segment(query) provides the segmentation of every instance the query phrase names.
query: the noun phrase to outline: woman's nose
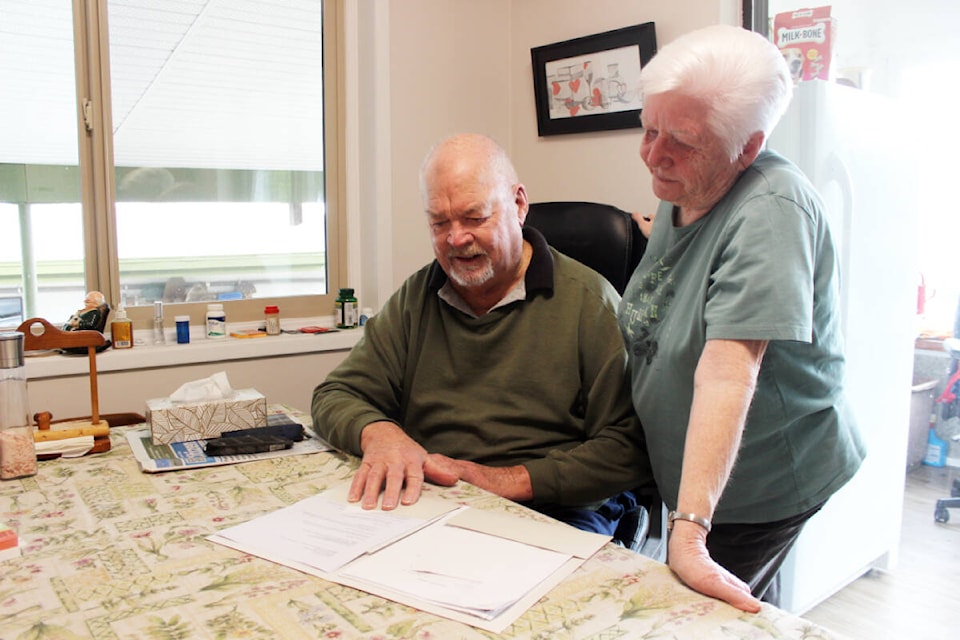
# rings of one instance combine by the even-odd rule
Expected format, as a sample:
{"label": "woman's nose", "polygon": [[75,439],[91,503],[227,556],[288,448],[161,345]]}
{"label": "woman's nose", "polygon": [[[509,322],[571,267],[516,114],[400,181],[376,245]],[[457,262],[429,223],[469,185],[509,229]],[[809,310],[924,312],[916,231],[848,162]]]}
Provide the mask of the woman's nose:
{"label": "woman's nose", "polygon": [[660,166],[669,160],[669,156],[666,153],[663,142],[660,137],[648,143],[644,143],[641,148],[641,157],[648,166]]}

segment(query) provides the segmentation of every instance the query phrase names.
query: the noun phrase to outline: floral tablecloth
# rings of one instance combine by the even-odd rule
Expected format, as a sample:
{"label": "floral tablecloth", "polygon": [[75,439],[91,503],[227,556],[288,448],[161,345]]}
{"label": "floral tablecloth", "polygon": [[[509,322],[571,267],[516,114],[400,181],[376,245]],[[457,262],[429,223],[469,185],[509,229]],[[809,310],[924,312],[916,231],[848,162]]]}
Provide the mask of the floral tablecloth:
{"label": "floral tablecloth", "polygon": [[[357,460],[339,454],[321,453],[154,474],[143,474],[131,454],[122,427],[111,430],[112,451],[80,458],[43,461],[35,477],[0,482],[0,518],[19,532],[21,556],[0,562],[0,640],[95,638],[99,639],[356,638],[372,639],[577,638],[767,638],[826,639],[839,637],[809,622],[767,605],[759,615],[746,614],[683,587],[665,566],[609,543],[499,636],[407,607],[212,543],[205,536],[308,497],[352,476]],[[526,517],[543,517],[463,483],[453,488],[427,487],[430,493],[478,508],[513,511]]]}

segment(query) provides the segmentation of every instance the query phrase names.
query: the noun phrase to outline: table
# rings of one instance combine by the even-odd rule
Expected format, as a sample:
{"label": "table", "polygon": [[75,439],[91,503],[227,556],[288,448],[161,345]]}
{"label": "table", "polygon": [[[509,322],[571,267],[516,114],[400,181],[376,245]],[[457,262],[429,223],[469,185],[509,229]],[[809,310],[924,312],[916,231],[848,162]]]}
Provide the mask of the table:
{"label": "table", "polygon": [[[19,532],[22,557],[0,562],[0,637],[130,639],[191,638],[479,639],[497,637],[521,639],[607,638],[794,638],[833,640],[838,635],[766,604],[758,615],[747,614],[687,589],[660,563],[609,543],[499,636],[407,607],[212,543],[204,536],[306,498],[352,476],[357,459],[329,452],[154,474],[141,473],[124,438],[129,426],[111,429],[111,451],[81,458],[42,461],[35,477],[0,482],[0,518]],[[453,488],[427,486],[429,493],[477,508],[507,511],[535,519],[543,516],[462,482]]]}

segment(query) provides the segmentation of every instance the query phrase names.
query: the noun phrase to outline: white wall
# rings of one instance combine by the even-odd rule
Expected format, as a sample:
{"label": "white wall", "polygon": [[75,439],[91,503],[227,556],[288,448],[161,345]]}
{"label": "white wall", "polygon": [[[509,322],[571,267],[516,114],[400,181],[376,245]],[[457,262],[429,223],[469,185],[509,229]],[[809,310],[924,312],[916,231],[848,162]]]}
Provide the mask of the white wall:
{"label": "white wall", "polygon": [[406,276],[433,258],[423,218],[418,189],[418,166],[431,145],[443,136],[465,130],[490,134],[509,150],[532,201],[568,199],[595,200],[614,204],[626,210],[653,210],[656,205],[647,172],[638,158],[640,129],[538,138],[530,56],[532,47],[651,21],[655,22],[658,42],[665,43],[687,31],[718,22],[740,24],[740,0],[485,0],[407,0],[391,3],[374,1],[375,11],[389,12],[390,95],[381,98],[382,108],[389,108],[390,146],[379,150],[392,158],[390,211],[380,210],[376,215],[389,218],[392,234],[392,260],[380,266],[381,281],[389,280],[391,292]]}
{"label": "white wall", "polygon": [[511,0],[405,0],[390,3],[390,120],[392,141],[389,156],[392,161],[392,197],[391,210],[393,233],[392,291],[408,275],[433,258],[419,194],[418,177],[420,163],[432,144],[445,136],[464,131],[482,132],[507,145],[511,126],[510,43],[511,21]]}

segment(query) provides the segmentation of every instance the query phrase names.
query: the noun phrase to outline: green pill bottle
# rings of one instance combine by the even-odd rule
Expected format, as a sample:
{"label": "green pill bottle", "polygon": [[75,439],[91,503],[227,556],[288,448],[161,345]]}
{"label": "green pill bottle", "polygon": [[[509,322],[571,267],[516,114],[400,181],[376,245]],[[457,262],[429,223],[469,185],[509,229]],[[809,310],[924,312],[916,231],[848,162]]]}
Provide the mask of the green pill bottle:
{"label": "green pill bottle", "polygon": [[335,302],[336,314],[336,326],[341,329],[356,328],[358,325],[358,302],[354,294],[354,288],[340,288],[338,296]]}

